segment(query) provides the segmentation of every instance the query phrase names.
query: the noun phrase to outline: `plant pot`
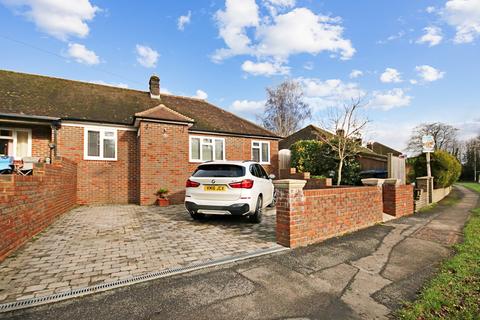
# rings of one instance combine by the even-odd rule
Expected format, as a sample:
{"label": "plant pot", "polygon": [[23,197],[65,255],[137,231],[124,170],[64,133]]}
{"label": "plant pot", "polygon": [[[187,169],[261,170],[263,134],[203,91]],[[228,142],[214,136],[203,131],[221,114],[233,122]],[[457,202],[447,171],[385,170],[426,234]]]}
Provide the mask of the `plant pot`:
{"label": "plant pot", "polygon": [[164,207],[169,206],[169,200],[164,198],[157,198],[157,205],[161,207]]}

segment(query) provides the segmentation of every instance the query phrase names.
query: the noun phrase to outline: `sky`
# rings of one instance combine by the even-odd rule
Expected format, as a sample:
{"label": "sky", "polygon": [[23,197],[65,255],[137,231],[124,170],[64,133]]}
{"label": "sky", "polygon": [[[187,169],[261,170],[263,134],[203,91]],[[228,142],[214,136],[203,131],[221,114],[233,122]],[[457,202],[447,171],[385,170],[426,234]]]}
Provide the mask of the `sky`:
{"label": "sky", "polygon": [[252,121],[258,121],[266,99],[265,88],[275,86],[287,79],[293,79],[303,87],[306,101],[312,109],[312,117],[303,123],[320,125],[325,118],[328,108],[336,108],[361,96],[364,106],[362,113],[370,122],[364,134],[364,141],[376,140],[403,151],[412,128],[423,122],[444,122],[458,127],[461,140],[480,134],[480,0],[413,0],[395,1],[373,0],[270,0],[182,1],[0,0],[0,69],[45,75],[147,91],[149,77],[155,73],[161,78],[161,92],[195,97],[206,100]]}

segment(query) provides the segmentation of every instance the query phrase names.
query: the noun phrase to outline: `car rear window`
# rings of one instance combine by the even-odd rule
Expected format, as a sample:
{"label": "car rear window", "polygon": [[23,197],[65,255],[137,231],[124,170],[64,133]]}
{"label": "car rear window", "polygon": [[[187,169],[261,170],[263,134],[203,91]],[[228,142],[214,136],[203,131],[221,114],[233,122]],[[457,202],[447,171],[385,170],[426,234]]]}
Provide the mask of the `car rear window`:
{"label": "car rear window", "polygon": [[245,168],[241,166],[234,165],[220,164],[212,164],[208,165],[203,165],[199,166],[195,172],[194,171],[193,177],[241,177],[245,175]]}

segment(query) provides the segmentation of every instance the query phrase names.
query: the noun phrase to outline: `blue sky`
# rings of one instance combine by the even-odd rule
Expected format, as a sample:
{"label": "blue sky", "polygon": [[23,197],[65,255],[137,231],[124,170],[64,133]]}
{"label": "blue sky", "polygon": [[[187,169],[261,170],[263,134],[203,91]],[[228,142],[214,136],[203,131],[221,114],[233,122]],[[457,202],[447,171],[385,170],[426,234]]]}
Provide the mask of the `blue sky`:
{"label": "blue sky", "polygon": [[444,121],[460,128],[460,137],[465,138],[480,133],[479,82],[480,0],[405,1],[363,0],[308,1],[300,0],[158,1],[116,1],[76,0],[66,1],[27,0],[0,0],[0,68],[4,69],[107,84],[146,90],[149,76],[154,72],[160,76],[162,90],[175,94],[199,97],[252,120],[261,112],[267,86],[273,86],[288,78],[297,79],[304,87],[307,100],[314,110],[314,116],[308,123],[318,124],[325,115],[325,108],[338,106],[354,97],[363,96],[367,105],[364,112],[371,121],[364,140],[374,139],[403,150],[411,128],[422,122]]}

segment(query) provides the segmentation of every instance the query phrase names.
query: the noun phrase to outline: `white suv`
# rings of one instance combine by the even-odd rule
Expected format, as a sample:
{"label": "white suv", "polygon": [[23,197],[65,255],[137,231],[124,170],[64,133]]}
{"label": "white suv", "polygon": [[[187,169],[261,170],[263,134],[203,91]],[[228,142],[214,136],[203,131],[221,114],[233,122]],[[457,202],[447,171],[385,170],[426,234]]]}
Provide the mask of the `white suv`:
{"label": "white suv", "polygon": [[243,215],[248,216],[251,221],[257,223],[261,222],[263,209],[267,206],[271,206],[275,205],[274,188],[272,181],[276,176],[272,175],[269,176],[260,164],[252,161],[212,161],[200,165],[186,183],[186,187],[185,206],[193,219],[198,219],[203,218],[205,214],[238,215]]}

